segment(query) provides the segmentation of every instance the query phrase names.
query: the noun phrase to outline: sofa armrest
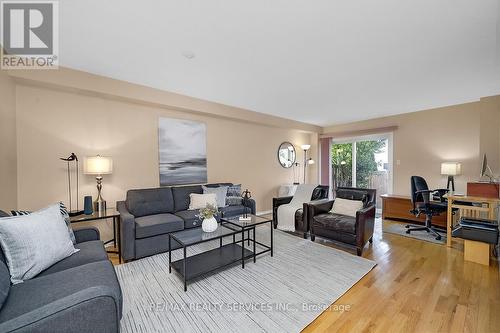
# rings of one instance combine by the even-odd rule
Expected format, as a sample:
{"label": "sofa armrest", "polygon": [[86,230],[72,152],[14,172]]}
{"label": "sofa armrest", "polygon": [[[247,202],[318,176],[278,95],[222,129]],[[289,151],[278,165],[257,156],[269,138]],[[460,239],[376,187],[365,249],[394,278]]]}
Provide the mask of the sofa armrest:
{"label": "sofa armrest", "polygon": [[119,296],[110,288],[106,286],[96,286],[81,290],[75,293],[44,305],[36,309],[1,323],[0,324],[0,332],[9,332],[13,331],[20,332],[45,331],[58,332],[82,332],[80,331],[118,332],[121,314]]}
{"label": "sofa armrest", "polygon": [[273,204],[272,208],[273,208],[272,212],[273,216],[273,222],[274,228],[277,228],[278,221],[277,218],[277,211],[279,206],[281,205],[288,204],[292,201],[293,197],[294,196],[288,196],[284,197],[274,197],[273,200]]}
{"label": "sofa armrest", "polygon": [[124,260],[128,260],[135,259],[135,218],[128,210],[126,206],[125,201],[118,201],[117,204],[117,209],[120,214],[120,230],[121,240],[120,238],[121,255]]}
{"label": "sofa armrest", "polygon": [[85,242],[90,241],[100,240],[100,234],[99,230],[95,227],[83,227],[79,228],[73,228],[74,236],[75,234],[76,243],[81,243]]}
{"label": "sofa armrest", "polygon": [[376,208],[375,204],[367,207],[356,212],[356,234],[357,244],[362,247],[366,244],[366,242],[372,238],[374,230],[374,225]]}

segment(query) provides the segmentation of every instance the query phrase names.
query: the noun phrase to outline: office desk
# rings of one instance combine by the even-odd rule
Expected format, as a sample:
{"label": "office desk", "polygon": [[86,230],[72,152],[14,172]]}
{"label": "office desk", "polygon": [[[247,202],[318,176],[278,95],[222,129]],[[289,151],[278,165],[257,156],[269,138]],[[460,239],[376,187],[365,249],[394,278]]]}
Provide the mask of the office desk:
{"label": "office desk", "polygon": [[[447,229],[447,246],[450,247],[452,243],[452,234],[451,236],[453,221],[453,215],[452,213],[453,209],[458,209],[459,216],[465,216],[475,218],[481,218],[495,219],[495,211],[500,203],[500,198],[492,198],[472,196],[454,195],[450,194],[445,196],[448,200]],[[462,205],[461,202],[464,202],[476,204],[481,204],[481,206],[474,206]]]}

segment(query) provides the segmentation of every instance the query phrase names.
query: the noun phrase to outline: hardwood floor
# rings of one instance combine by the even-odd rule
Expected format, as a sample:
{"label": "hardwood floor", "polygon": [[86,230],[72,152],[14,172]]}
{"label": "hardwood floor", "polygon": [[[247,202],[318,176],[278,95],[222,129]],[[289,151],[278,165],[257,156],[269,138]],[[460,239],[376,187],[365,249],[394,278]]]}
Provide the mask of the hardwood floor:
{"label": "hardwood floor", "polygon": [[[373,245],[366,246],[363,257],[377,261],[377,266],[337,301],[334,305],[349,305],[349,311],[339,312],[332,310],[325,311],[303,331],[306,332],[500,332],[500,278],[497,260],[492,260],[490,267],[463,261],[463,244],[456,242],[454,248],[382,232],[380,220],[376,225]],[[117,255],[109,254],[113,264],[119,264]],[[316,242],[335,247],[330,243],[321,240]]]}
{"label": "hardwood floor", "polygon": [[373,245],[366,248],[363,257],[377,261],[377,266],[345,294],[333,304],[340,305],[350,305],[350,311],[341,312],[325,311],[303,331],[305,332],[486,332],[500,332],[500,284],[498,261],[492,259],[490,267],[463,261],[463,244],[456,242],[454,248],[387,233],[382,233],[381,220],[377,223]]}

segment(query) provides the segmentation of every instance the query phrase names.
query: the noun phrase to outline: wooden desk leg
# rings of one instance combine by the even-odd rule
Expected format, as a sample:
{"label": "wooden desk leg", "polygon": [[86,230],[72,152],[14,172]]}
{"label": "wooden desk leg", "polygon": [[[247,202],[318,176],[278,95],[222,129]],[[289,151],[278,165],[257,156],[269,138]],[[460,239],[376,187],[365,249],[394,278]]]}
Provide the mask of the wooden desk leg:
{"label": "wooden desk leg", "polygon": [[493,203],[489,202],[488,205],[488,219],[492,219],[491,220],[495,219],[494,212],[495,208]]}
{"label": "wooden desk leg", "polygon": [[452,200],[448,200],[447,220],[447,247],[451,247],[451,237],[452,239],[451,231],[451,227],[453,222],[452,205]]}

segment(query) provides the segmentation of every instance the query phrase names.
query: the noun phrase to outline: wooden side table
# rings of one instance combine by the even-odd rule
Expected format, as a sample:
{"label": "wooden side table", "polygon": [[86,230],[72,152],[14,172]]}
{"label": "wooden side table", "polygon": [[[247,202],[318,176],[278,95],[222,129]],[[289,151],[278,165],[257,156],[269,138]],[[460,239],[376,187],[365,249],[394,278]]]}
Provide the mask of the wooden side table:
{"label": "wooden side table", "polygon": [[122,262],[121,253],[121,240],[120,223],[121,225],[120,217],[120,213],[114,208],[109,208],[102,212],[95,212],[91,215],[87,215],[83,214],[71,217],[70,218],[71,223],[87,222],[91,221],[100,220],[105,220],[109,218],[113,218],[113,239],[104,242],[104,246],[112,242],[113,242],[115,248],[117,247],[118,251],[112,250],[107,250],[108,253],[114,253],[118,254],[120,264]]}

